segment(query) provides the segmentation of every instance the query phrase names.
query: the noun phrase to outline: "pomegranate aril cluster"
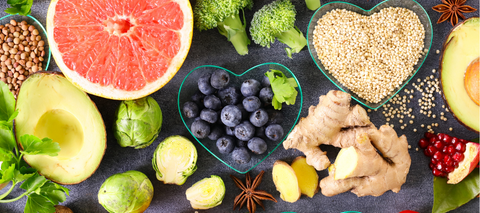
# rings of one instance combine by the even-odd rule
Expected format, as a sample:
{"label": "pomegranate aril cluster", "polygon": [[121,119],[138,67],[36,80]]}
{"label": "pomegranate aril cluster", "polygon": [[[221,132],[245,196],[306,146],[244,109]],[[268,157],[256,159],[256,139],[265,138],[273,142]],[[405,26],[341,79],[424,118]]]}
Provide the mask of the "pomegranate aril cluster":
{"label": "pomegranate aril cluster", "polygon": [[466,144],[468,141],[454,137],[444,133],[440,133],[436,135],[429,132],[426,132],[423,138],[419,140],[419,146],[424,149],[424,154],[431,159],[429,166],[432,171],[433,175],[440,177],[445,177],[451,172],[458,168],[459,164],[464,158],[464,153],[466,149]]}

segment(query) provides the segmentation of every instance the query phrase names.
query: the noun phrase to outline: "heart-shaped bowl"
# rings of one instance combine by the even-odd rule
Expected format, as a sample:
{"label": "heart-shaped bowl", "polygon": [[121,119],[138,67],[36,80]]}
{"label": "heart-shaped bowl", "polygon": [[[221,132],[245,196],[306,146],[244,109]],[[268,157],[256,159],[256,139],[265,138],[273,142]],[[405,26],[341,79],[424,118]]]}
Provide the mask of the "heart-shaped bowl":
{"label": "heart-shaped bowl", "polygon": [[14,20],[18,23],[24,21],[25,21],[29,24],[34,26],[39,32],[39,34],[42,38],[42,39],[45,43],[44,48],[46,55],[42,58],[44,58],[44,60],[42,64],[42,70],[47,70],[50,63],[51,57],[51,52],[48,44],[47,33],[45,29],[41,23],[37,19],[30,15],[25,16],[17,15],[7,15],[1,18],[0,19],[0,25],[4,25],[10,23],[10,20]]}
{"label": "heart-shaped bowl", "polygon": [[[262,162],[276,150],[282,143],[293,128],[299,118],[303,101],[302,92],[300,84],[294,74],[286,67],[277,63],[264,63],[259,65],[255,66],[240,74],[237,74],[231,71],[221,67],[212,65],[206,65],[200,66],[194,69],[186,76],[181,85],[179,90],[177,102],[180,115],[184,124],[187,129],[197,141],[201,145],[209,152],[220,161],[235,171],[242,174],[246,173]],[[204,74],[208,72],[212,73],[214,71],[219,69],[224,70],[230,74],[230,79],[229,86],[233,86],[239,89],[242,82],[248,79],[257,79],[260,83],[265,73],[271,69],[282,71],[287,78],[294,78],[298,86],[297,88],[298,94],[294,105],[289,105],[283,104],[281,112],[283,116],[283,120],[280,125],[281,125],[285,133],[283,138],[276,142],[268,140],[264,138],[267,144],[267,151],[260,155],[254,154],[250,151],[251,159],[249,163],[239,164],[233,160],[231,154],[221,154],[216,146],[216,142],[207,138],[201,139],[194,136],[190,128],[195,118],[186,118],[182,112],[182,107],[185,102],[190,101],[192,96],[198,91],[198,85],[197,80]]]}
{"label": "heart-shaped bowl", "polygon": [[[317,66],[327,78],[341,90],[348,93],[357,101],[363,105],[371,109],[377,109],[387,102],[399,92],[403,87],[409,83],[409,82],[420,69],[426,58],[431,47],[433,36],[432,24],[430,18],[424,8],[419,3],[414,0],[387,0],[378,4],[368,11],[360,7],[350,3],[336,1],[325,4],[314,13],[309,23],[307,35],[308,49],[313,60]],[[360,97],[341,83],[330,73],[326,69],[317,55],[317,52],[313,43],[314,31],[318,20],[327,13],[335,9],[343,9],[367,16],[379,12],[380,10],[389,7],[400,7],[413,11],[418,17],[425,30],[424,49],[425,50],[414,67],[414,72],[396,88],[381,100],[377,103],[369,102],[363,98]]]}

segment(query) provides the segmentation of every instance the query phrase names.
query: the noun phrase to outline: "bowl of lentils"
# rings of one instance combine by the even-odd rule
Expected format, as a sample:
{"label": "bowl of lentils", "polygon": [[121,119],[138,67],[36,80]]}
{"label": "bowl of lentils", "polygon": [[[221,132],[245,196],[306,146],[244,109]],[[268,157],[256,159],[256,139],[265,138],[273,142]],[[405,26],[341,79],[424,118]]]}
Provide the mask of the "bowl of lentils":
{"label": "bowl of lentils", "polygon": [[10,90],[14,95],[16,97],[23,82],[30,75],[36,72],[46,70],[49,66],[51,54],[47,41],[47,34],[45,29],[39,21],[30,15],[26,16],[16,15],[8,15],[0,18],[0,65],[1,69],[0,76],[0,80],[7,84]]}
{"label": "bowl of lentils", "polygon": [[431,47],[433,37],[431,21],[427,13],[419,3],[413,0],[386,0],[367,10],[350,3],[340,2],[332,2],[325,4],[315,12],[310,21],[307,34],[308,48],[312,58],[324,75],[341,90],[348,93],[358,102],[371,109],[377,109],[394,97],[413,77],[419,70],[426,58]]}

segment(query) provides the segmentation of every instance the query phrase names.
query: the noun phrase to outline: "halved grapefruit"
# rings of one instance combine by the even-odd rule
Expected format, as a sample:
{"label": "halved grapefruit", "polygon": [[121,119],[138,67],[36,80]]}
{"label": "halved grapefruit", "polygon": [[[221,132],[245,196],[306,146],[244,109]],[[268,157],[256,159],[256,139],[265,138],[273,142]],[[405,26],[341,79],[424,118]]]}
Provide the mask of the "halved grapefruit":
{"label": "halved grapefruit", "polygon": [[149,95],[162,87],[174,76],[185,60],[191,44],[193,25],[193,18],[191,6],[189,0],[64,0],[52,0],[47,15],[47,27],[48,39],[52,53],[57,64],[66,77],[76,85],[89,93],[106,98],[121,100],[136,99]]}

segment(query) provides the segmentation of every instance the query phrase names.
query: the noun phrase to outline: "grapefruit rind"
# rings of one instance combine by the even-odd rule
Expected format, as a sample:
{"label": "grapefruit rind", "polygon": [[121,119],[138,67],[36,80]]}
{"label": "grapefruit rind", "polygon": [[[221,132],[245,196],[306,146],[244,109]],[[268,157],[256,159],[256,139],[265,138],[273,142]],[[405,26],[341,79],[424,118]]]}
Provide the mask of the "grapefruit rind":
{"label": "grapefruit rind", "polygon": [[186,0],[174,0],[180,7],[184,15],[183,28],[177,31],[180,32],[180,41],[181,45],[177,54],[171,59],[170,64],[164,75],[152,82],[147,83],[141,90],[128,91],[115,88],[113,83],[107,86],[103,86],[97,83],[94,83],[83,77],[75,71],[68,68],[63,59],[57,43],[55,42],[54,33],[55,24],[54,19],[56,7],[59,0],[52,0],[49,7],[47,15],[47,25],[48,41],[54,58],[58,66],[63,73],[65,77],[69,80],[76,86],[88,93],[105,98],[119,100],[129,100],[138,99],[149,95],[155,92],[167,84],[179,70],[186,58],[191,45],[193,30],[193,13],[190,2]]}

